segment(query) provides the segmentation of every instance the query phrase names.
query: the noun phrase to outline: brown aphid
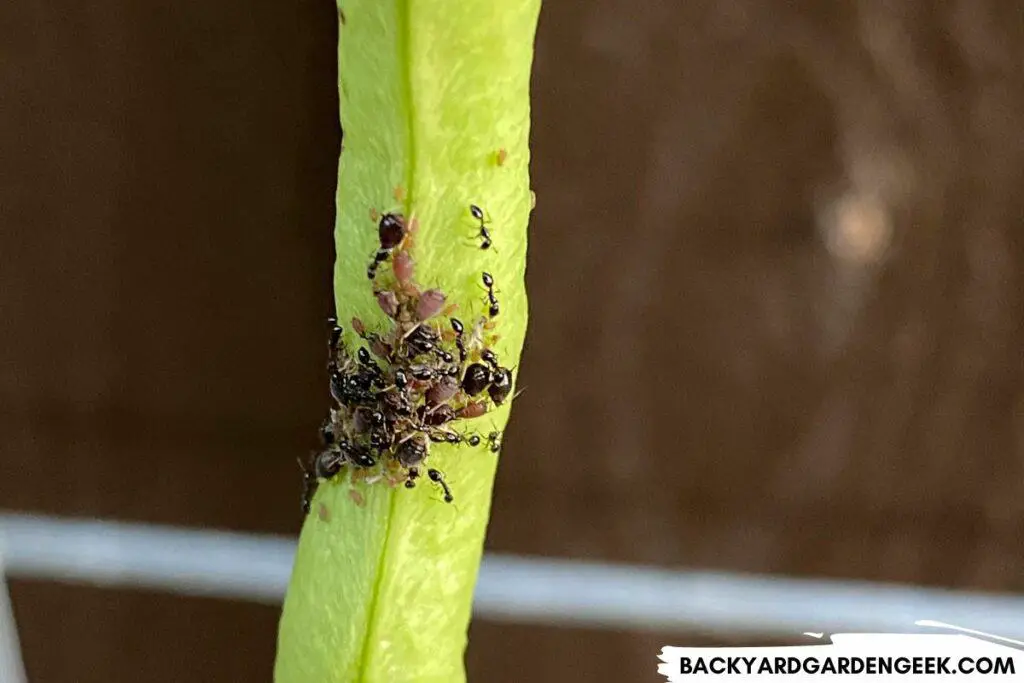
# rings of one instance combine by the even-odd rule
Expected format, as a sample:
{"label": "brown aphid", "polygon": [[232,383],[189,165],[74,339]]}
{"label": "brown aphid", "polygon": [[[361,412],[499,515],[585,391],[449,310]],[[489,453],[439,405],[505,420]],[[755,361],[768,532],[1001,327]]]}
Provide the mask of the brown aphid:
{"label": "brown aphid", "polygon": [[444,376],[437,381],[425,394],[425,399],[428,405],[437,405],[445,403],[451,399],[459,390],[459,383],[454,377]]}
{"label": "brown aphid", "polygon": [[438,314],[443,309],[446,299],[445,294],[440,290],[435,288],[423,292],[417,304],[416,313],[416,318],[421,321],[426,320]]}
{"label": "brown aphid", "polygon": [[385,359],[391,357],[392,351],[391,347],[380,339],[379,337],[374,336],[370,341],[370,350],[379,358]]}
{"label": "brown aphid", "polygon": [[423,423],[428,426],[435,427],[440,426],[457,418],[458,416],[457,412],[450,406],[441,404],[424,413],[422,419]]}
{"label": "brown aphid", "polygon": [[357,317],[353,317],[351,323],[353,330],[361,337],[365,338],[366,332],[365,326],[361,320]]}
{"label": "brown aphid", "polygon": [[407,284],[412,280],[414,273],[414,262],[408,251],[399,251],[394,255],[392,265],[396,279],[403,285]]}
{"label": "brown aphid", "polygon": [[503,166],[507,158],[508,154],[506,148],[500,148],[496,154],[496,163],[499,167]]}
{"label": "brown aphid", "polygon": [[348,494],[351,500],[360,508],[365,507],[366,502],[364,497],[361,492],[353,488],[349,490]]}
{"label": "brown aphid", "polygon": [[395,457],[400,465],[407,468],[411,468],[416,466],[423,462],[427,455],[428,451],[428,444],[426,438],[421,435],[417,434],[399,444],[395,452]]}
{"label": "brown aphid", "polygon": [[468,403],[458,411],[458,417],[465,419],[470,419],[482,416],[486,413],[488,408],[487,401],[477,401]]}
{"label": "brown aphid", "polygon": [[532,190],[530,191],[531,203],[531,210],[535,209],[536,207],[536,193]]}
{"label": "brown aphid", "polygon": [[396,202],[401,203],[405,202],[406,193],[404,188],[399,185],[394,188],[393,192],[393,196]]}
{"label": "brown aphid", "polygon": [[393,319],[397,318],[399,308],[399,304],[397,296],[393,291],[386,290],[377,292],[376,293],[377,302],[384,313],[389,317]]}
{"label": "brown aphid", "polygon": [[318,507],[318,517],[321,521],[326,522],[330,522],[330,510],[324,503],[320,503]]}
{"label": "brown aphid", "polygon": [[378,223],[380,217],[380,213],[374,208],[370,208],[369,213],[370,218],[373,223]]}

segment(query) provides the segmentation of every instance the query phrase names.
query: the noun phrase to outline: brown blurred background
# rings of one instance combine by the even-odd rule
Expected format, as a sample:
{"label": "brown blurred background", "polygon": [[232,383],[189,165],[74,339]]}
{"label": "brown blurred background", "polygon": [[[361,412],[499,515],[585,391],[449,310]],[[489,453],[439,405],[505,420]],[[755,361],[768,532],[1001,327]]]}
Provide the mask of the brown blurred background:
{"label": "brown blurred background", "polygon": [[[530,389],[517,403],[499,475],[488,548],[502,552],[805,576],[846,577],[990,590],[1024,591],[1019,553],[1024,536],[1024,390],[1021,356],[1024,191],[1024,15],[1018,3],[994,0],[793,2],[782,0],[548,1],[541,16],[534,77],[533,184],[538,194],[530,248],[531,325],[520,381]],[[0,4],[0,509],[254,531],[297,532],[299,484],[294,455],[308,451],[325,404],[322,319],[330,311],[334,187],[338,145],[334,8],[329,0],[51,3],[16,0]],[[21,580],[10,587],[31,682],[270,680],[278,609],[250,604]],[[529,660],[537,681],[564,681],[570,666],[588,681],[652,681],[659,646],[719,642],[698,636],[514,626],[476,621],[467,657],[471,681],[518,681],[518,664]]]}

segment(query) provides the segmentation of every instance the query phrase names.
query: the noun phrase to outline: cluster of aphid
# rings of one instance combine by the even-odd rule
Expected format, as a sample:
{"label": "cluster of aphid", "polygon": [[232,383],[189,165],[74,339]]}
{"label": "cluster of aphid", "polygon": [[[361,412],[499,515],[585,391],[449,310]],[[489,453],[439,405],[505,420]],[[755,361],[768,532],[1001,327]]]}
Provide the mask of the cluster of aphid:
{"label": "cluster of aphid", "polygon": [[[416,229],[415,220],[409,222],[399,213],[386,213],[377,222],[379,244],[366,271],[379,306],[390,321],[387,330],[372,333],[359,318],[352,318],[352,329],[364,343],[351,352],[343,346],[343,329],[333,317],[329,322],[331,326],[328,365],[330,394],[334,404],[320,431],[322,449],[304,467],[303,509],[306,513],[319,482],[334,478],[348,466],[354,481],[382,482],[414,489],[424,467],[428,479],[440,488],[446,503],[455,500],[441,470],[427,466],[431,442],[476,447],[484,445],[496,454],[500,448],[501,433],[495,430],[486,435],[457,430],[459,421],[479,417],[508,400],[513,384],[512,370],[502,366],[491,347],[498,337],[492,333],[500,310],[493,277],[484,271],[480,279],[486,291],[487,316],[481,315],[468,331],[440,289],[421,290],[413,281],[413,263],[409,250]],[[482,250],[492,246],[481,209],[471,205],[470,214],[478,220]],[[377,284],[377,270],[391,257],[393,277],[384,287]]]}

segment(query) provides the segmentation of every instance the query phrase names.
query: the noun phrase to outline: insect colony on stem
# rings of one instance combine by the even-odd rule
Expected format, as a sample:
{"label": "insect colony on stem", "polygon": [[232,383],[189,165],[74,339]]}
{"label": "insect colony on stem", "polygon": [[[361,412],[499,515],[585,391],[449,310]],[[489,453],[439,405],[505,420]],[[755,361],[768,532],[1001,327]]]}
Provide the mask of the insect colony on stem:
{"label": "insect colony on stem", "polygon": [[[431,442],[472,447],[484,446],[492,453],[499,452],[501,433],[495,430],[484,436],[458,429],[459,422],[481,416],[509,399],[514,373],[502,365],[491,347],[498,337],[493,332],[500,309],[493,277],[487,272],[481,274],[487,310],[468,330],[440,288],[422,290],[414,281],[414,263],[409,249],[417,227],[415,219],[407,221],[401,213],[370,214],[377,223],[379,247],[375,249],[366,272],[378,303],[388,320],[385,330],[370,331],[362,320],[353,317],[350,327],[362,343],[351,351],[344,346],[343,329],[335,318],[329,319],[328,363],[329,389],[333,404],[320,430],[321,449],[304,466],[302,508],[306,514],[319,483],[332,479],[348,468],[354,480],[415,488],[424,468],[428,480],[440,489],[446,503],[455,499],[441,471],[428,465]],[[481,208],[471,204],[469,213],[479,224],[480,249],[488,249],[493,243]],[[390,259],[394,278],[385,285],[378,285],[378,269]]]}

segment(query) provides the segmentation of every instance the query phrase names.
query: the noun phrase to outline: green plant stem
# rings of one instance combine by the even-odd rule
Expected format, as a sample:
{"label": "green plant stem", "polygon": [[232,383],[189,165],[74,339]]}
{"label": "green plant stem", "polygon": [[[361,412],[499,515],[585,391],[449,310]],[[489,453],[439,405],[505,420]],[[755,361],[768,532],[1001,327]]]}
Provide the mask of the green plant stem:
{"label": "green plant stem", "polygon": [[[340,11],[339,62],[342,124],[345,137],[339,168],[335,282],[337,310],[350,349],[357,342],[346,322],[356,315],[370,327],[387,325],[364,273],[378,238],[371,211],[400,211],[418,223],[414,238],[415,279],[424,287],[441,287],[468,327],[486,312],[480,272],[493,274],[502,306],[495,331],[500,338],[493,346],[504,366],[516,367],[526,331],[527,303],[524,281],[527,225],[532,203],[528,177],[529,80],[539,0],[347,0]],[[486,529],[497,456],[486,449],[433,444],[429,463],[444,472],[456,498],[449,506],[427,481],[413,490],[353,482],[343,475],[321,485],[304,526],[280,625],[275,680],[279,683],[438,681],[448,683],[464,680],[463,656],[474,588]],[[511,400],[473,423],[469,427],[484,434],[505,427]],[[471,203],[485,210],[495,246],[480,250],[477,225],[468,212]]]}

